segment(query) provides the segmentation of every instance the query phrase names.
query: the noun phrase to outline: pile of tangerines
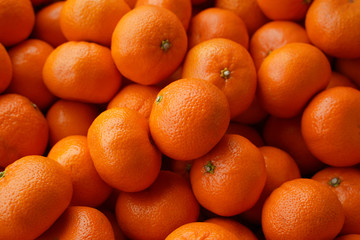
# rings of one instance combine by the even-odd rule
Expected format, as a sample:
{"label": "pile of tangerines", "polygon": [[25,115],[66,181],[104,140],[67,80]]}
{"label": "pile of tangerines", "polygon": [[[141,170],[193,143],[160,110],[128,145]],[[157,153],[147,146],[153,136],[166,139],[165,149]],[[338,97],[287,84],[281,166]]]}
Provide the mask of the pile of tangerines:
{"label": "pile of tangerines", "polygon": [[124,240],[198,240],[250,240],[257,239],[280,240],[360,240],[360,0],[25,0],[0,0],[0,240]]}

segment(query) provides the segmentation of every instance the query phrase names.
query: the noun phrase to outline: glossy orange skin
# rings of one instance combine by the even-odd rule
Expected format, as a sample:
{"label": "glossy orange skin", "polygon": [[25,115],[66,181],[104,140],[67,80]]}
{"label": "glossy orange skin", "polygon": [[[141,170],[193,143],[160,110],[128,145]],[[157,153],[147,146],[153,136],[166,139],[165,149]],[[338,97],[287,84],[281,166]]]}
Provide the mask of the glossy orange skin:
{"label": "glossy orange skin", "polygon": [[360,58],[360,33],[357,28],[360,24],[360,1],[338,0],[318,0],[313,2],[308,10],[305,21],[305,25],[308,36],[312,43],[329,55],[340,58]]}
{"label": "glossy orange skin", "polygon": [[60,99],[51,106],[47,112],[46,117],[49,127],[49,142],[51,146],[52,146],[61,139],[68,136],[73,135],[81,135],[86,136],[88,129],[93,121],[97,116],[100,113],[96,106],[88,103],[84,103],[75,101],[71,101]]}
{"label": "glossy orange skin", "polygon": [[335,62],[335,69],[339,72],[343,74],[349,78],[354,82],[356,83],[359,88],[360,86],[360,58],[355,58],[357,59],[337,59]]}
{"label": "glossy orange skin", "polygon": [[[112,37],[111,50],[112,56],[117,67],[123,76],[137,83],[149,85],[158,83],[172,74],[180,65],[185,55],[187,48],[187,36],[181,22],[175,14],[169,10],[161,7],[150,5],[145,5],[136,8],[125,15],[118,23],[113,33]],[[168,41],[167,50],[161,48],[163,41]]]}
{"label": "glossy orange skin", "polygon": [[50,54],[45,63],[43,70],[43,79],[45,84],[52,93],[58,97],[69,100],[73,100],[92,103],[104,103],[110,100],[117,92],[121,84],[121,76],[114,65],[109,48],[99,45],[95,43],[70,41],[63,44],[58,47]]}
{"label": "glossy orange skin", "polygon": [[71,205],[78,206],[82,206],[97,207],[108,198],[112,190],[112,188],[105,183],[100,177],[95,168],[88,149],[86,136],[74,135],[62,139],[55,144],[49,151],[48,157],[60,163],[70,174],[73,185],[73,193],[71,203]]}
{"label": "glossy orange skin", "polygon": [[265,24],[258,29],[252,36],[250,42],[250,46],[249,50],[254,61],[257,70],[259,69],[263,61],[272,51],[281,47],[288,43],[297,42],[310,43],[305,30],[302,26],[294,22],[290,21],[272,21]]}
{"label": "glossy orange skin", "polygon": [[0,96],[0,166],[5,167],[20,158],[29,155],[42,155],[46,148],[48,141],[48,125],[46,119],[37,107],[27,98],[17,94],[5,94]]}
{"label": "glossy orange skin", "polygon": [[359,128],[360,118],[360,91],[349,87],[337,87],[323,91],[313,98],[304,111],[302,118],[301,131],[307,146],[312,153],[321,161],[332,166],[350,166],[358,164],[360,159],[360,150],[359,146],[360,142]]}
{"label": "glossy orange skin", "polygon": [[222,8],[234,11],[245,23],[247,27],[249,35],[251,36],[256,30],[270,20],[264,15],[257,2],[257,0],[215,0],[215,7]]}
{"label": "glossy orange skin", "polygon": [[263,12],[269,19],[276,20],[289,20],[298,21],[304,19],[308,9],[312,0],[257,0],[257,2],[260,8]]}
{"label": "glossy orange skin", "polygon": [[340,86],[347,87],[351,87],[357,89],[359,88],[349,79],[349,78],[342,74],[333,71],[331,75],[331,77],[329,83],[326,88],[327,89]]}
{"label": "glossy orange skin", "polygon": [[245,226],[238,222],[229,218],[225,218],[215,217],[216,218],[211,218],[206,220],[205,222],[210,223],[214,223],[228,230],[234,234],[240,239],[247,240],[257,240],[257,239],[253,232]]}
{"label": "glossy orange skin", "polygon": [[308,176],[312,175],[316,172],[325,167],[325,164],[319,160],[311,153],[307,147],[301,132],[301,115],[294,118],[284,119],[270,116],[265,123],[263,131],[263,135],[266,145],[274,146],[283,150],[288,153],[293,157],[297,164],[300,170],[302,176]]}
{"label": "glossy orange skin", "polygon": [[303,43],[290,43],[273,51],[263,62],[258,72],[258,87],[257,95],[264,109],[274,116],[285,118],[290,118],[300,114],[310,98],[326,87],[329,82],[331,74],[331,69],[329,61],[323,53],[317,48],[309,44]]}
{"label": "glossy orange skin", "polygon": [[67,0],[64,5],[60,15],[60,26],[65,38],[71,41],[89,41],[98,43],[106,46],[110,46],[112,34],[118,22],[126,13],[130,11],[130,8],[124,0]]}
{"label": "glossy orange skin", "polygon": [[[188,51],[187,55],[184,61],[182,76],[184,78],[196,78],[205,80],[211,82],[224,92],[228,100],[232,117],[238,115],[249,107],[254,98],[257,84],[256,71],[254,64],[250,55],[246,49],[241,45],[231,40],[222,38],[215,38],[203,42],[197,45]],[[221,72],[225,70],[229,70],[229,76],[227,77],[223,76]]]}
{"label": "glossy orange skin", "polygon": [[98,210],[94,208],[83,206],[72,206],[66,209],[66,210],[56,222],[44,234],[36,240],[59,239],[67,240],[74,239],[82,239],[103,240],[101,239],[115,240],[114,233],[110,222],[104,214]]}
{"label": "glossy orange skin", "polygon": [[33,36],[38,39],[42,40],[48,43],[54,47],[56,47],[67,41],[60,27],[60,13],[64,5],[65,1],[58,1],[46,6],[40,10],[36,13],[34,30],[33,31]]}
{"label": "glossy orange skin", "polygon": [[167,240],[175,240],[179,239],[188,240],[238,240],[242,239],[236,236],[236,235],[225,228],[214,223],[202,222],[193,222],[191,223],[185,224],[175,230],[164,239]]}
{"label": "glossy orange skin", "polygon": [[134,83],[126,86],[119,91],[112,99],[108,104],[107,109],[110,109],[116,107],[126,107],[137,111],[142,114],[145,118],[149,118],[152,107],[152,105],[154,102],[160,89],[156,87],[152,86],[147,86],[139,84]]}
{"label": "glossy orange skin", "polygon": [[232,118],[232,121],[245,124],[255,124],[259,123],[265,119],[268,115],[268,114],[264,109],[260,103],[256,94],[252,102],[248,108],[238,115]]}
{"label": "glossy orange skin", "polygon": [[0,37],[0,42],[6,47],[14,45],[26,39],[30,34],[34,25],[35,21],[35,14],[30,0],[0,0],[0,30],[1,28]]}
{"label": "glossy orange skin", "polygon": [[2,93],[9,85],[11,81],[13,73],[12,64],[9,56],[7,51],[4,46],[0,43],[0,87],[0,93]]}
{"label": "glossy orange skin", "polygon": [[161,160],[161,154],[158,150],[152,143],[149,136],[150,134],[148,122],[144,116],[134,110],[127,108],[114,108],[102,112],[92,123],[88,131],[88,146],[96,169],[102,179],[111,186],[119,190],[129,192],[134,192],[143,190],[149,187],[155,180],[160,170]]}
{"label": "glossy orange skin", "polygon": [[261,214],[263,205],[266,199],[271,193],[271,192],[277,188],[283,183],[290,180],[296,179],[301,177],[299,169],[294,159],[287,153],[281,149],[269,146],[264,146],[259,148],[259,149],[263,155],[265,161],[266,173],[267,176],[265,185],[259,199],[254,206],[249,210],[243,213],[242,216],[245,219],[253,223],[261,225]]}
{"label": "glossy orange skin", "polygon": [[258,131],[256,130],[252,127],[248,125],[243,124],[234,122],[230,122],[229,126],[227,130],[227,134],[235,134],[240,135],[246,138],[252,142],[252,143],[258,147],[260,147],[264,145],[264,142]]}
{"label": "glossy orange skin", "polygon": [[5,168],[5,172],[0,179],[0,186],[2,193],[0,197],[0,206],[2,214],[0,216],[0,239],[25,240],[30,239],[34,239],[48,229],[64,211],[68,206],[70,202],[72,194],[72,185],[70,177],[60,164],[50,159],[36,155],[32,155],[21,158]]}
{"label": "glossy orange skin", "polygon": [[159,92],[157,99],[153,105],[149,120],[151,135],[155,143],[162,153],[173,159],[180,160],[191,160],[202,156],[211,150],[220,140],[225,133],[230,121],[230,109],[226,97],[222,91],[214,85],[206,81],[198,79],[180,79],[168,85]]}
{"label": "glossy orange skin", "polygon": [[10,84],[7,90],[8,93],[16,93],[24,96],[28,98],[38,106],[41,110],[45,110],[55,101],[56,97],[48,90],[43,81],[42,70],[45,62],[47,58],[52,52],[54,50],[52,46],[41,40],[33,39],[29,39],[15,46],[9,50],[9,55],[12,62],[13,70],[13,76]]}
{"label": "glossy orange skin", "polygon": [[190,184],[181,176],[175,173],[167,171],[161,171],[154,184],[144,191],[133,193],[120,192],[116,204],[116,216],[120,227],[127,237],[134,239],[144,240],[163,239],[174,230],[184,224],[196,221],[199,215],[199,206],[191,190]]}
{"label": "glossy orange skin", "polygon": [[242,45],[247,49],[249,45],[249,37],[246,26],[242,19],[233,12],[229,10],[225,9],[215,8],[207,8],[196,15],[192,18],[190,26],[188,32],[189,48],[193,47],[199,43],[210,39],[217,38],[224,38],[232,40]]}
{"label": "glossy orange skin", "polygon": [[[251,208],[257,201],[263,189],[266,179],[266,174],[264,158],[258,148],[247,139],[239,135],[226,134],[222,139],[209,153],[202,157],[195,160],[190,171],[190,178],[193,191],[198,201],[203,207],[220,216],[233,216],[241,213]],[[206,170],[209,163],[214,167],[213,172]]]}
{"label": "glossy orange skin", "polygon": [[291,239],[295,240],[306,239],[334,239],[340,231],[344,222],[344,211],[340,202],[337,198],[336,194],[319,182],[309,179],[301,178],[299,179],[291,180],[284,183],[278,188],[274,190],[265,202],[262,213],[262,229],[267,239]]}
{"label": "glossy orange skin", "polygon": [[191,0],[137,0],[136,3],[135,7],[141,6],[144,5],[148,5],[148,4],[166,8],[167,9],[173,12],[179,19],[182,23],[185,29],[188,29],[189,23],[191,18],[192,8]]}
{"label": "glossy orange skin", "polygon": [[339,237],[338,237],[334,240],[360,240],[360,234],[346,234],[348,235],[343,235]]}
{"label": "glossy orange skin", "polygon": [[[330,188],[338,197],[343,207],[345,215],[345,221],[342,229],[340,234],[360,234],[359,224],[360,220],[360,209],[358,203],[360,199],[360,170],[353,168],[326,168],[316,173],[312,178],[313,179],[320,182]],[[331,184],[331,180],[335,178],[339,179],[339,183]]]}

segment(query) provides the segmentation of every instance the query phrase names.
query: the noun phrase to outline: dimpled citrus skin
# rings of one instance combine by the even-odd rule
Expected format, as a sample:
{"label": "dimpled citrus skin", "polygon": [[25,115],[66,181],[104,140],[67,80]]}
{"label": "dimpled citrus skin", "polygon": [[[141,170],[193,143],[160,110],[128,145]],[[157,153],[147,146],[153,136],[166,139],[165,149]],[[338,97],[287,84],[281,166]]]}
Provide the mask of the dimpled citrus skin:
{"label": "dimpled citrus skin", "polygon": [[7,88],[11,81],[13,73],[12,67],[12,63],[9,56],[7,51],[4,46],[0,43],[0,80],[1,78],[0,85],[0,93],[1,93]]}
{"label": "dimpled citrus skin", "polygon": [[[171,11],[161,7],[150,5],[143,5],[136,8],[124,15],[117,25],[112,35],[111,50],[112,56],[117,67],[123,76],[137,83],[149,85],[158,83],[172,74],[178,67],[181,63],[185,55],[187,48],[187,36],[182,24],[176,15]],[[168,42],[165,47],[161,48],[164,42]]]}
{"label": "dimpled citrus skin", "polygon": [[301,121],[301,130],[306,144],[310,151],[320,160],[328,165],[341,167],[354,165],[360,162],[360,136],[359,132],[360,120],[360,91],[356,89],[348,87],[335,87],[324,91],[315,96],[305,109]]}
{"label": "dimpled citrus skin", "polygon": [[175,230],[164,239],[167,240],[180,240],[178,239],[185,240],[239,240],[243,238],[239,238],[234,234],[223,227],[214,223],[202,222],[194,222],[183,225]]}
{"label": "dimpled citrus skin", "polygon": [[263,107],[271,114],[278,117],[287,118],[294,117],[300,113],[312,96],[326,87],[331,77],[331,67],[329,62],[325,55],[317,48],[312,45],[305,43],[289,43],[282,47],[275,50],[267,57],[263,61],[258,72],[258,90],[257,95]]}
{"label": "dimpled citrus skin", "polygon": [[230,110],[226,97],[222,91],[213,84],[203,80],[197,79],[180,79],[168,85],[160,91],[151,111],[149,122],[151,134],[155,143],[163,154],[177,160],[189,160],[197,158],[205,154],[213,148],[220,140],[225,133],[230,121]]}
{"label": "dimpled citrus skin", "polygon": [[155,182],[147,189],[143,191],[132,193],[121,192],[117,198],[115,213],[120,227],[127,237],[131,239],[155,240],[164,238],[175,229],[186,223],[192,222],[197,220],[199,215],[199,205],[194,196],[191,190],[191,186],[187,180],[178,174],[168,171],[161,171]]}
{"label": "dimpled citrus skin", "polygon": [[114,233],[110,222],[104,214],[98,210],[94,208],[83,206],[70,206],[60,217],[51,228],[47,231],[39,238],[36,240],[63,239],[80,239],[103,240],[115,240]]}
{"label": "dimpled citrus skin", "polygon": [[[246,110],[250,105],[254,98],[257,84],[256,71],[253,61],[248,51],[241,45],[231,40],[223,38],[215,38],[200,43],[189,50],[184,61],[182,75],[183,78],[196,78],[208,81],[215,85],[224,92],[229,103],[232,118]],[[229,73],[226,76],[224,72]]]}
{"label": "dimpled citrus skin", "polygon": [[344,221],[344,211],[341,204],[336,195],[329,188],[318,182],[310,179],[301,178],[286,182],[272,192],[265,202],[262,213],[262,227],[266,238],[274,240],[287,239],[299,240],[302,239],[331,239],[335,238],[342,228]]}
{"label": "dimpled citrus skin", "polygon": [[0,200],[0,239],[25,240],[31,240],[37,237],[50,227],[69,205],[72,195],[72,183],[70,177],[62,166],[53,160],[45,157],[34,155],[21,158],[7,167],[0,180],[0,187],[1,191]]}
{"label": "dimpled citrus skin", "polygon": [[150,140],[148,122],[145,117],[136,111],[128,108],[114,108],[102,112],[93,122],[88,131],[88,144],[90,152],[94,165],[100,176],[105,182],[119,190],[129,192],[134,192],[143,190],[150,186],[155,180],[160,170],[161,160],[161,154]]}
{"label": "dimpled citrus skin", "polygon": [[31,4],[30,0],[0,0],[0,41],[3,45],[7,46],[11,46],[20,42],[26,39],[30,34],[34,25],[35,21],[35,15],[34,10]]}
{"label": "dimpled citrus skin", "polygon": [[39,155],[43,154],[46,148],[48,141],[49,130],[47,122],[40,110],[26,97],[16,94],[4,94],[0,96],[0,166],[5,167],[16,160],[27,155]]}
{"label": "dimpled citrus skin", "polygon": [[121,76],[115,66],[111,57],[110,49],[95,43],[69,41],[59,46],[50,54],[45,63],[43,70],[43,80],[48,89],[56,96],[63,99],[94,103],[104,103],[110,100],[118,90],[121,84]]}

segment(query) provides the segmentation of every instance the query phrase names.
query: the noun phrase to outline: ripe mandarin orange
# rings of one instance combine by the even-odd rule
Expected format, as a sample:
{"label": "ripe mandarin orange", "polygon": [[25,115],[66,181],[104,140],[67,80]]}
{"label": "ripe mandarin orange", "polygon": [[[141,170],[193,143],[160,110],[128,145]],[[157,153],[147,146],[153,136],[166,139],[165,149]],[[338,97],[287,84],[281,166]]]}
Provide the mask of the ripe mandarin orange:
{"label": "ripe mandarin orange", "polygon": [[128,108],[114,108],[102,112],[92,123],[88,131],[88,146],[96,169],[102,179],[111,186],[119,190],[129,192],[134,192],[143,190],[147,188],[154,182],[160,171],[161,159],[161,154],[151,141],[149,127],[147,119],[142,115],[136,111]]}
{"label": "ripe mandarin orange", "polygon": [[41,40],[33,39],[29,39],[15,46],[9,50],[9,55],[11,59],[13,68],[13,75],[12,80],[7,90],[8,93],[16,93],[24,96],[28,98],[38,106],[42,110],[47,110],[56,99],[56,97],[48,90],[43,81],[42,70],[47,57],[51,54],[54,49],[47,43]]}
{"label": "ripe mandarin orange", "polygon": [[73,184],[73,193],[71,203],[73,205],[95,207],[99,206],[102,203],[108,198],[111,192],[112,188],[103,181],[98,174],[95,168],[88,149],[87,140],[86,136],[75,135],[64,138],[57,142],[50,150],[47,157],[59,162],[69,173]]}
{"label": "ripe mandarin orange", "polygon": [[236,13],[245,23],[247,27],[249,35],[251,36],[256,30],[270,20],[264,15],[257,2],[257,0],[215,0],[215,7],[227,9],[232,11]]}
{"label": "ripe mandarin orange", "polygon": [[256,68],[259,69],[264,59],[269,55],[276,49],[281,47],[288,43],[297,42],[310,43],[305,30],[301,25],[291,21],[272,21],[265,24],[258,29],[252,36],[250,42],[250,46],[249,50],[254,61]]}
{"label": "ripe mandarin orange", "polygon": [[258,5],[263,12],[269,19],[276,20],[288,20],[299,21],[305,18],[308,9],[312,1],[313,0],[257,0]]}
{"label": "ripe mandarin orange", "polygon": [[103,45],[110,46],[111,41],[111,37],[116,25],[123,15],[130,11],[128,4],[123,0],[67,0],[63,6],[60,16],[60,27],[67,40],[74,41],[89,41],[98,43]]}
{"label": "ripe mandarin orange", "polygon": [[54,47],[56,47],[67,41],[60,27],[60,13],[64,5],[65,1],[58,1],[48,5],[41,9],[36,13],[34,30],[33,31],[33,36],[48,43]]}
{"label": "ripe mandarin orange", "polygon": [[43,79],[45,84],[53,94],[61,98],[69,100],[74,100],[93,103],[103,103],[107,102],[115,95],[119,88],[121,83],[121,76],[115,66],[111,57],[110,49],[95,43],[70,41],[59,46],[50,54],[45,63],[43,70]]}
{"label": "ripe mandarin orange", "polygon": [[329,61],[323,53],[317,48],[309,44],[303,43],[289,43],[284,46],[275,50],[267,57],[263,61],[258,72],[258,90],[257,94],[262,105],[269,113],[275,116],[285,118],[290,118],[300,114],[310,98],[318,92],[326,87],[329,82],[331,74],[331,69]]}
{"label": "ripe mandarin orange", "polygon": [[193,222],[191,223],[185,224],[176,229],[165,238],[165,240],[176,240],[180,239],[185,240],[203,239],[230,240],[238,240],[243,239],[238,237],[233,233],[227,229],[219,225],[214,223],[202,222]]}
{"label": "ripe mandarin orange", "polygon": [[320,182],[331,189],[338,197],[343,207],[345,216],[345,221],[342,229],[340,234],[360,234],[360,209],[359,205],[360,197],[360,170],[353,168],[334,168],[330,167],[322,170],[316,173],[312,178],[313,179]]}
{"label": "ripe mandarin orange", "polygon": [[160,89],[156,87],[152,86],[147,86],[139,84],[134,83],[126,86],[119,91],[112,99],[108,104],[107,109],[110,109],[116,107],[126,107],[137,111],[142,114],[145,118],[149,118],[152,107],[152,105],[155,100]]}
{"label": "ripe mandarin orange", "polygon": [[263,131],[263,135],[266,145],[274,146],[283,150],[291,155],[294,159],[299,167],[300,171],[303,176],[312,176],[316,172],[325,167],[325,164],[316,158],[309,150],[305,142],[301,132],[301,116],[296,117],[287,119],[279,118],[271,116],[266,120]]}
{"label": "ripe mandarin orange", "polygon": [[308,36],[312,43],[328,54],[340,58],[360,58],[360,32],[358,28],[360,24],[360,2],[353,0],[315,0],[311,5],[306,15],[305,25]]}
{"label": "ripe mandarin orange", "polygon": [[247,240],[257,240],[257,239],[253,232],[248,228],[242,224],[236,221],[229,218],[225,218],[215,217],[216,218],[211,218],[206,220],[205,222],[212,223],[214,223],[228,230],[234,234],[240,239]]}
{"label": "ripe mandarin orange", "polygon": [[307,106],[302,116],[301,130],[306,144],[310,151],[321,161],[332,166],[351,166],[360,163],[360,136],[359,132],[360,124],[360,91],[356,89],[348,87],[335,87],[324,91],[315,96]]}
{"label": "ripe mandarin orange", "polygon": [[80,239],[103,240],[103,239],[110,240],[115,240],[114,233],[110,222],[104,214],[98,210],[94,208],[83,206],[72,206],[66,209],[66,210],[52,226],[41,236],[36,240],[63,239]]}
{"label": "ripe mandarin orange", "polygon": [[259,149],[263,155],[265,161],[266,175],[267,175],[266,182],[259,199],[253,207],[249,210],[245,212],[241,215],[246,220],[256,224],[261,224],[261,214],[263,205],[266,199],[271,193],[271,192],[277,188],[283,183],[287,181],[301,177],[299,169],[296,163],[292,157],[287,153],[281,149],[269,146],[264,146],[259,148]]}
{"label": "ripe mandarin orange", "polygon": [[9,85],[11,81],[13,73],[12,64],[12,63],[7,51],[4,46],[0,43],[0,93],[4,92],[4,91]]}
{"label": "ripe mandarin orange", "polygon": [[272,192],[265,202],[262,213],[262,228],[265,235],[266,239],[290,239],[294,240],[307,239],[334,239],[340,231],[344,222],[344,211],[340,202],[335,194],[329,188],[318,182],[310,179],[301,178],[299,179],[291,180],[284,183]]}
{"label": "ripe mandarin orange", "polygon": [[6,46],[11,46],[21,42],[27,38],[30,34],[33,28],[35,21],[35,14],[30,0],[0,0],[0,43]]}
{"label": "ripe mandarin orange", "polygon": [[189,23],[191,18],[192,10],[191,0],[137,0],[136,3],[135,7],[138,7],[144,5],[153,5],[166,8],[167,9],[173,12],[179,19],[183,25],[185,29],[188,29]]}
{"label": "ripe mandarin orange", "polygon": [[255,124],[259,123],[265,119],[268,115],[268,114],[264,109],[260,103],[256,94],[252,102],[248,108],[241,113],[232,118],[232,121],[235,122],[246,124]]}
{"label": "ripe mandarin orange", "polygon": [[167,171],[161,171],[155,182],[146,190],[134,193],[130,193],[120,192],[119,196],[116,203],[116,216],[121,229],[128,238],[142,240],[165,239],[167,235],[177,228],[184,224],[196,221],[199,215],[199,206],[191,190],[190,184],[181,175]]}
{"label": "ripe mandarin orange", "polygon": [[0,200],[0,210],[2,214],[0,216],[0,239],[25,240],[35,239],[45,231],[56,221],[69,205],[72,194],[72,185],[70,177],[63,167],[55,161],[38,155],[30,155],[22,158],[7,166],[4,171],[0,173],[0,187],[1,191]]}
{"label": "ripe mandarin orange", "polygon": [[182,76],[184,78],[196,78],[205,80],[211,82],[224,92],[228,100],[232,117],[238,115],[249,107],[254,98],[257,84],[256,71],[252,58],[246,49],[241,45],[231,40],[222,38],[216,38],[202,42],[189,50],[184,61]]}
{"label": "ripe mandarin orange", "polygon": [[247,139],[239,135],[226,134],[222,139],[209,153],[202,157],[195,160],[191,168],[190,177],[192,188],[196,198],[201,206],[220,216],[233,216],[241,213],[251,208],[257,201],[264,187],[266,179],[266,174],[264,158],[258,148]]}
{"label": "ripe mandarin orange", "polygon": [[187,48],[187,35],[180,21],[173,12],[165,8],[151,5],[145,5],[136,8],[124,15],[118,23],[112,35],[111,50],[112,56],[117,67],[123,76],[135,82],[146,85],[156,84],[168,77],[179,67],[185,55]]}
{"label": "ripe mandarin orange", "polygon": [[224,38],[232,40],[242,45],[247,49],[249,44],[249,37],[246,26],[242,19],[233,12],[229,10],[225,9],[217,8],[206,8],[192,18],[190,26],[188,32],[189,48],[193,47],[199,43],[210,39],[217,38]]}
{"label": "ripe mandarin orange", "polygon": [[47,112],[46,117],[49,127],[49,142],[51,146],[52,146],[61,139],[68,136],[73,135],[81,135],[86,136],[88,129],[93,121],[99,113],[99,111],[96,106],[88,103],[84,103],[75,101],[71,101],[60,99],[51,106]]}
{"label": "ripe mandarin orange", "polygon": [[230,121],[230,109],[226,97],[222,91],[214,85],[206,81],[198,79],[180,79],[170,84],[161,90],[158,95],[152,109],[149,120],[151,135],[155,143],[162,153],[173,159],[180,160],[189,160],[197,158],[207,153],[218,143],[225,133]]}
{"label": "ripe mandarin orange", "polygon": [[26,97],[16,94],[4,94],[0,96],[0,166],[5,167],[18,159],[27,155],[42,155],[46,148],[48,141],[48,125],[46,119],[37,107]]}
{"label": "ripe mandarin orange", "polygon": [[331,75],[331,77],[329,83],[326,88],[326,89],[335,87],[340,86],[347,87],[351,87],[356,89],[358,88],[349,78],[342,74],[333,71]]}

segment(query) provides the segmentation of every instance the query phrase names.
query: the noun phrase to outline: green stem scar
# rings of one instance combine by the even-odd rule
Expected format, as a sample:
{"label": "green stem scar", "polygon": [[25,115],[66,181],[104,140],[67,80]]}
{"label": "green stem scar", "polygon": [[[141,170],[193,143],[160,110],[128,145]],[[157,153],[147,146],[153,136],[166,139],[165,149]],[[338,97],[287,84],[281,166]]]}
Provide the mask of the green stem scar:
{"label": "green stem scar", "polygon": [[187,164],[186,165],[185,169],[187,173],[191,173],[190,172],[192,166],[193,165],[189,163]]}
{"label": "green stem scar", "polygon": [[230,77],[230,71],[226,68],[224,68],[224,69],[220,71],[220,77],[224,78],[225,79],[231,78]]}
{"label": "green stem scar", "polygon": [[0,179],[4,177],[5,177],[6,170],[5,170],[1,172],[0,173]]}
{"label": "green stem scar", "polygon": [[158,104],[162,101],[163,97],[162,95],[158,95],[155,101],[156,104]]}
{"label": "green stem scar", "polygon": [[169,40],[165,39],[167,40],[163,40],[161,43],[161,46],[160,46],[163,51],[166,52],[172,47],[172,45]]}
{"label": "green stem scar", "polygon": [[335,177],[331,179],[328,183],[330,186],[335,187],[339,186],[341,182],[341,180],[339,178]]}
{"label": "green stem scar", "polygon": [[210,161],[204,166],[205,172],[206,173],[214,174],[214,171],[215,167],[211,161]]}

